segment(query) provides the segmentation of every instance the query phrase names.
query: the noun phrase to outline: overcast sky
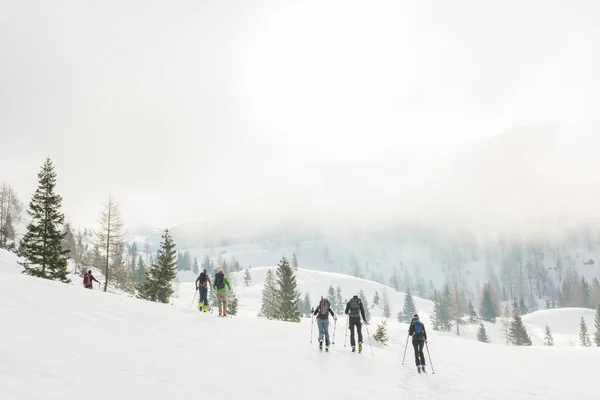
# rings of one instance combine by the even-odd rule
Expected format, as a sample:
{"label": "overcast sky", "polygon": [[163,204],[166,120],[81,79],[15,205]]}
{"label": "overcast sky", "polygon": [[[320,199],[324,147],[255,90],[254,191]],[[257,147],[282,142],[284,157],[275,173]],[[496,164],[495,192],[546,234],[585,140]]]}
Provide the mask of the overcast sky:
{"label": "overcast sky", "polygon": [[27,202],[37,183],[37,174],[47,154],[54,160],[67,217],[77,225],[92,226],[109,193],[120,204],[127,223],[165,227],[189,221],[248,215],[276,218],[288,214],[385,215],[390,204],[403,204],[410,213],[409,200],[425,197],[430,189],[414,182],[425,168],[512,128],[534,124],[570,124],[594,118],[600,104],[599,56],[600,6],[597,1],[347,1],[164,1],[0,0],[0,181],[10,182]]}

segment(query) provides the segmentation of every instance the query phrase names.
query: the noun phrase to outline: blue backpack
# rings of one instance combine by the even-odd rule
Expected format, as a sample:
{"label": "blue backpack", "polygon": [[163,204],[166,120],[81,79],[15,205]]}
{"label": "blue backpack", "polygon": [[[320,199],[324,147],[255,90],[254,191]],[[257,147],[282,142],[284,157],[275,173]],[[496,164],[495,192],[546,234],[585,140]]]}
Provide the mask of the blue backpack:
{"label": "blue backpack", "polygon": [[412,323],[414,326],[414,333],[418,335],[421,335],[423,332],[423,325],[419,320],[419,319],[415,317],[415,318],[412,319]]}

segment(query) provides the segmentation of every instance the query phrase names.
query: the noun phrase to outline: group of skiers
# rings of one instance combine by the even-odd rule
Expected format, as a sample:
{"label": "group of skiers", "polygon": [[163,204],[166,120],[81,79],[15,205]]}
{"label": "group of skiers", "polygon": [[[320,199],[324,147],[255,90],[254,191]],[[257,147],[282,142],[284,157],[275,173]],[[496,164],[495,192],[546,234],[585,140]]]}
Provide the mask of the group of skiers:
{"label": "group of skiers", "polygon": [[[225,276],[223,270],[219,270],[215,275],[214,282],[211,281],[206,268],[199,275],[195,281],[196,289],[199,293],[199,300],[198,307],[201,312],[209,312],[208,289],[211,285],[216,294],[218,305],[219,317],[227,317],[227,299],[226,286],[231,292],[232,290],[229,280]],[[355,330],[358,338],[358,352],[362,353],[362,322],[368,325],[363,305],[358,295],[354,295],[347,304],[345,309],[350,337],[351,351],[356,352],[356,345]],[[323,295],[317,307],[313,308],[312,313],[316,318],[319,334],[318,339],[319,349],[323,349],[323,339],[325,342],[325,350],[328,351],[331,343],[329,333],[329,314],[337,321],[337,316],[331,308],[329,300]],[[409,327],[408,336],[412,337],[416,365],[419,373],[424,372],[426,365],[423,348],[428,339],[424,324],[420,320],[418,314],[414,314]],[[85,288],[93,289],[93,281],[100,283],[92,274],[92,269],[84,275],[83,283]]]}
{"label": "group of skiers", "polygon": [[[223,270],[219,270],[215,275],[214,282],[212,282],[212,289],[216,292],[218,307],[219,317],[227,317],[227,298],[226,287],[232,292],[232,288],[229,281],[225,276]],[[201,312],[209,312],[208,291],[208,287],[211,286],[211,281],[208,275],[208,270],[204,269],[200,274],[196,280],[196,290],[198,290],[200,295],[198,307]]]}
{"label": "group of skiers", "polygon": [[[356,352],[355,329],[358,337],[358,352],[362,353],[362,341],[363,343],[361,316],[364,324],[368,325],[363,305],[358,295],[354,295],[351,300],[346,304],[345,313],[348,317],[347,320],[350,333],[351,352]],[[426,363],[423,351],[424,346],[427,341],[427,335],[424,324],[419,318],[418,314],[414,314],[411,320],[408,332],[408,336],[412,337],[412,343],[414,350],[416,367],[419,373],[425,372]],[[329,333],[329,313],[337,322],[337,317],[331,308],[329,300],[326,297],[322,296],[318,306],[314,307],[312,312],[316,317],[319,334],[318,339],[319,349],[323,349],[323,338],[325,341],[325,350],[329,351],[330,342]]]}

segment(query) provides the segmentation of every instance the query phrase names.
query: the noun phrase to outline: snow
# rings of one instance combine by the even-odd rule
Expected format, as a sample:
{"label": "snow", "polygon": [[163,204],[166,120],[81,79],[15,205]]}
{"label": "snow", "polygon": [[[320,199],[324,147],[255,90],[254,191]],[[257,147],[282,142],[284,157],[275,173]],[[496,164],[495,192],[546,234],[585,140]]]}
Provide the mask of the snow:
{"label": "snow", "polygon": [[[22,275],[13,255],[0,251],[0,386],[0,398],[13,400],[30,399],[187,399],[199,397],[213,399],[365,399],[369,398],[464,399],[565,399],[575,396],[579,399],[599,399],[600,390],[593,378],[600,363],[600,348],[534,346],[525,348],[509,347],[498,344],[484,344],[429,330],[429,348],[436,374],[418,375],[411,356],[410,343],[404,366],[402,362],[407,326],[390,320],[391,342],[384,348],[372,341],[373,357],[367,339],[364,354],[352,354],[344,344],[343,318],[337,324],[335,343],[329,355],[316,349],[316,326],[311,346],[310,342],[311,320],[304,319],[298,324],[255,318],[261,270],[252,271],[255,284],[248,288],[236,287],[245,311],[236,317],[224,319],[189,308],[192,291],[184,306],[158,304],[115,294],[110,294]],[[342,277],[298,271],[301,290],[314,290],[315,296]],[[354,282],[338,280],[343,291],[348,294],[360,287],[369,292],[376,287],[360,281]],[[574,332],[579,324],[561,327],[555,310],[550,310],[557,331]],[[532,314],[532,323],[542,324],[543,313]],[[371,334],[375,331],[375,323],[368,326]]]}

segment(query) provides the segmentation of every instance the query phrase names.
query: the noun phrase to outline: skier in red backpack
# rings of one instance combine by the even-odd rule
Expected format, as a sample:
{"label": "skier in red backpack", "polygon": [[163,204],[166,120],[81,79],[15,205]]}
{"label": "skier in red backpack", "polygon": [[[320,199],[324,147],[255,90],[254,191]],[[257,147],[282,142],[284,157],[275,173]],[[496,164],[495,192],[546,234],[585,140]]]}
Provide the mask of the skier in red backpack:
{"label": "skier in red backpack", "polygon": [[334,320],[337,320],[337,317],[331,308],[329,300],[325,297],[321,297],[319,304],[314,310],[313,315],[318,315],[317,319],[317,323],[319,331],[319,349],[322,349],[323,343],[323,336],[325,336],[326,346],[326,351],[330,350],[329,349],[330,341],[328,328],[329,326],[329,322],[328,318],[330,313],[334,318]]}
{"label": "skier in red backpack", "polygon": [[93,289],[93,281],[100,283],[92,274],[92,270],[90,268],[84,276],[83,280],[84,288],[91,289]]}

